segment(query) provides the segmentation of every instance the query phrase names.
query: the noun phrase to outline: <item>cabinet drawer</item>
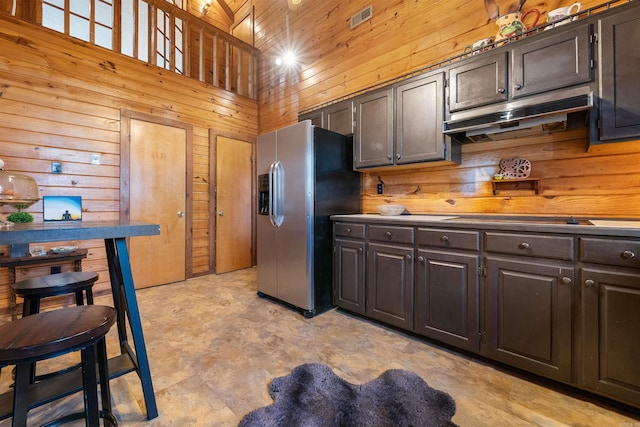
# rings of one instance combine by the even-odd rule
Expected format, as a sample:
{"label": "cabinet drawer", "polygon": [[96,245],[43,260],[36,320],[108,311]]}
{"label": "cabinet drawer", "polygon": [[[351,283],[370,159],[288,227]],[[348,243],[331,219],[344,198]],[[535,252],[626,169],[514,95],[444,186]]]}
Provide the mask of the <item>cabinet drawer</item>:
{"label": "cabinet drawer", "polygon": [[368,231],[370,240],[386,242],[402,243],[413,244],[414,240],[414,229],[411,227],[383,226],[370,225]]}
{"label": "cabinet drawer", "polygon": [[531,256],[545,258],[565,260],[572,260],[574,257],[574,241],[572,237],[550,236],[546,236],[530,234],[521,234],[499,233],[486,232],[485,237],[486,251],[489,252],[525,256]]}
{"label": "cabinet drawer", "polygon": [[594,263],[620,266],[627,267],[640,267],[640,241],[626,240],[617,240],[593,238],[580,238],[580,261]]}
{"label": "cabinet drawer", "polygon": [[421,228],[417,230],[417,243],[420,245],[424,245],[443,248],[470,250],[478,251],[480,247],[480,241],[479,232],[471,231],[465,231],[445,229],[433,229]]}
{"label": "cabinet drawer", "polygon": [[335,236],[349,237],[361,239],[365,238],[365,224],[341,223],[334,223],[334,230]]}

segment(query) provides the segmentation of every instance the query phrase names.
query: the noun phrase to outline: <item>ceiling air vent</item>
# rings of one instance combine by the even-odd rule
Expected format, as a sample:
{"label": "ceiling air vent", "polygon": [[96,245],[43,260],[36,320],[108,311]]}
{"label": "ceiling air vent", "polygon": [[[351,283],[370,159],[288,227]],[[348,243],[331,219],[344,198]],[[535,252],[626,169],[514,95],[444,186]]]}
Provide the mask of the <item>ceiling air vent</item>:
{"label": "ceiling air vent", "polygon": [[369,6],[359,12],[351,17],[350,24],[351,30],[365,21],[371,18],[372,14],[372,5],[369,5]]}

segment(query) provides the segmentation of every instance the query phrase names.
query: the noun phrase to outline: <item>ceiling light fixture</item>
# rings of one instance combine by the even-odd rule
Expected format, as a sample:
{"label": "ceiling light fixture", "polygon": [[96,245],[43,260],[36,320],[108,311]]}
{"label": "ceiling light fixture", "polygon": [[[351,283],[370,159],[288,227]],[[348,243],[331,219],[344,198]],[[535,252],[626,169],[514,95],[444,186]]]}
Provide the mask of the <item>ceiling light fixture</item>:
{"label": "ceiling light fixture", "polygon": [[302,2],[302,0],[288,0],[288,5],[290,10],[295,10]]}
{"label": "ceiling light fixture", "polygon": [[211,2],[206,2],[202,7],[202,13],[205,15],[209,14],[208,13],[208,11],[211,6]]}
{"label": "ceiling light fixture", "polygon": [[294,67],[297,63],[297,56],[295,52],[290,50],[284,52],[281,56],[277,57],[275,61],[278,66]]}

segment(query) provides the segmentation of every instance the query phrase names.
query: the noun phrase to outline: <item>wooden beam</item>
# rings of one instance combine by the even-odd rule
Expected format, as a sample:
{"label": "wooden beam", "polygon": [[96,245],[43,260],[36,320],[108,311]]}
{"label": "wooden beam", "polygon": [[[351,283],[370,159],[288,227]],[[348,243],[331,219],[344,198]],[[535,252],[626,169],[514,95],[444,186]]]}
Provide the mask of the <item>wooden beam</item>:
{"label": "wooden beam", "polygon": [[234,14],[231,8],[230,8],[225,0],[217,0],[218,3],[228,17],[233,24],[234,20]]}

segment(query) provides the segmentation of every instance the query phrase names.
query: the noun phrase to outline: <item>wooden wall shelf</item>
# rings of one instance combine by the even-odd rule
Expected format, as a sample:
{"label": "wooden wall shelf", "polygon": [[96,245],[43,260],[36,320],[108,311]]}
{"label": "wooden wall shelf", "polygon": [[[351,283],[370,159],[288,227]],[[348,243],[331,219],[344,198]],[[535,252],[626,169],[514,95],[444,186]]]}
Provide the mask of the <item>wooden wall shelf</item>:
{"label": "wooden wall shelf", "polygon": [[535,192],[535,194],[539,194],[539,179],[535,178],[516,178],[510,179],[491,180],[492,188],[494,196],[501,190],[531,190]]}

